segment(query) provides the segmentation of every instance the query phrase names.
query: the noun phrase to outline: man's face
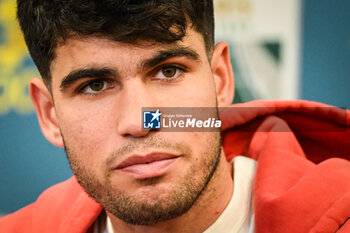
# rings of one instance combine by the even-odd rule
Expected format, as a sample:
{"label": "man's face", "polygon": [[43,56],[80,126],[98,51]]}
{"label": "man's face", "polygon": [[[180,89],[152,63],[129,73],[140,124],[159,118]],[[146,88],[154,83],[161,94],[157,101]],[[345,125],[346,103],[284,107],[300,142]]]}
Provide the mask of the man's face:
{"label": "man's face", "polygon": [[216,107],[216,92],[212,71],[207,56],[202,36],[190,29],[184,40],[173,44],[152,44],[142,43],[138,46],[112,41],[105,38],[90,37],[69,39],[56,49],[56,56],[51,66],[52,82],[52,90],[58,126],[64,139],[66,151],[73,171],[83,188],[107,210],[124,221],[134,224],[149,224],[180,216],[188,210],[206,187],[217,166],[221,152],[219,132],[173,132],[143,131],[141,123],[141,107]]}

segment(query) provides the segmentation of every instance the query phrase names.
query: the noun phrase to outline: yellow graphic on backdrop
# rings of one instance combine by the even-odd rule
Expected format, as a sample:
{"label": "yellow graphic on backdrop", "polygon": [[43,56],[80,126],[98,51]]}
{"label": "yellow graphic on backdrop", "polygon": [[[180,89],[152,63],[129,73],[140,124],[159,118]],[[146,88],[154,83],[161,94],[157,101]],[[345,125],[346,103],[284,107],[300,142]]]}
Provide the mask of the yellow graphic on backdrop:
{"label": "yellow graphic on backdrop", "polygon": [[16,20],[16,4],[15,0],[0,0],[0,115],[7,114],[10,110],[14,110],[18,113],[23,114],[33,113],[33,107],[28,94],[28,83],[31,78],[39,75],[36,69],[33,65],[25,65],[24,62],[29,60],[29,55],[22,35]]}

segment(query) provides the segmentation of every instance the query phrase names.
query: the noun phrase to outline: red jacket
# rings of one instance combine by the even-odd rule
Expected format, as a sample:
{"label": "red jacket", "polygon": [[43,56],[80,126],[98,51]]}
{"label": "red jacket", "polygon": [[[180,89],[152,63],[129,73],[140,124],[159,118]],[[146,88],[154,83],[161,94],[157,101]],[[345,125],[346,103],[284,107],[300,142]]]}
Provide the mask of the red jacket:
{"label": "red jacket", "polygon": [[[255,101],[249,103],[235,105],[222,111],[220,115],[223,122],[223,144],[228,160],[238,155],[245,155],[258,160],[254,189],[255,227],[255,233],[302,233],[306,232],[319,233],[339,233],[350,232],[350,112],[329,107],[325,105],[312,102],[300,101],[285,101],[281,102],[263,101]],[[50,188],[41,195],[36,202],[14,213],[0,219],[0,232],[8,233],[17,232],[40,233],[49,232],[70,233],[87,232],[102,210],[101,206],[88,196],[74,178],[65,181]]]}

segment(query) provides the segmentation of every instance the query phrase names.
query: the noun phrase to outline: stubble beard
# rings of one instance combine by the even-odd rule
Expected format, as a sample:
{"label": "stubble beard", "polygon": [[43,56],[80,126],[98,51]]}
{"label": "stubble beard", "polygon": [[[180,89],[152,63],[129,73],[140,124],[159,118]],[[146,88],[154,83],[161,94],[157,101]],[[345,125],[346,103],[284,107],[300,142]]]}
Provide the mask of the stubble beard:
{"label": "stubble beard", "polygon": [[[217,169],[220,160],[221,150],[221,138],[220,133],[216,132],[208,135],[206,146],[198,157],[200,160],[200,171],[192,164],[185,175],[182,177],[178,183],[173,184],[165,189],[158,186],[158,180],[157,178],[141,181],[148,186],[150,191],[154,187],[157,192],[147,191],[137,196],[126,192],[113,185],[107,174],[104,185],[99,181],[91,170],[83,166],[79,160],[79,156],[70,149],[69,145],[65,142],[65,148],[71,168],[78,181],[85,191],[108,211],[123,221],[133,225],[148,225],[172,219],[180,216],[187,212],[194,204],[199,197],[204,193],[214,174]],[[142,148],[157,148],[178,147],[182,145],[173,145],[157,137],[152,137],[142,143]],[[123,147],[130,151],[134,148],[141,148],[136,142]],[[191,156],[192,151],[187,148],[187,153],[183,156]],[[159,178],[159,182],[161,185],[161,178]]]}

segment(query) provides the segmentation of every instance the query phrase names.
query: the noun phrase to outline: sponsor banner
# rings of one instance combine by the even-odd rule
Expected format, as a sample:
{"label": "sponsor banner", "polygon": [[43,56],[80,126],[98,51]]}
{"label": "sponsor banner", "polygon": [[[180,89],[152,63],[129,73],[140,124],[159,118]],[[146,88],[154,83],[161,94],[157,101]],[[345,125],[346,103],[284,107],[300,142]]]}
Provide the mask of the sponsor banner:
{"label": "sponsor banner", "polygon": [[[339,132],[346,131],[345,125],[350,121],[347,117],[346,110],[335,107],[290,107],[286,108],[270,107],[221,107],[223,108],[209,107],[144,107],[142,110],[142,126],[143,130],[157,130],[163,132],[218,132],[222,129],[228,128],[228,123],[220,120],[223,116],[229,116],[230,122],[230,127],[235,127],[235,132],[290,132],[301,133],[324,132]],[[244,124],[245,119],[257,119]],[[335,118],[338,124],[333,123]],[[333,120],[328,122],[328,118]],[[313,123],[317,120],[317,125]]]}

